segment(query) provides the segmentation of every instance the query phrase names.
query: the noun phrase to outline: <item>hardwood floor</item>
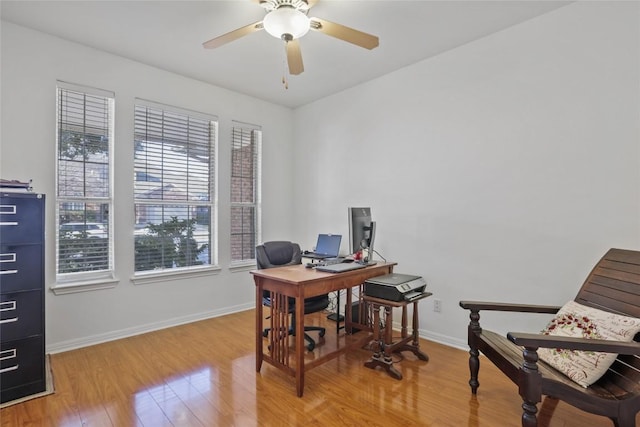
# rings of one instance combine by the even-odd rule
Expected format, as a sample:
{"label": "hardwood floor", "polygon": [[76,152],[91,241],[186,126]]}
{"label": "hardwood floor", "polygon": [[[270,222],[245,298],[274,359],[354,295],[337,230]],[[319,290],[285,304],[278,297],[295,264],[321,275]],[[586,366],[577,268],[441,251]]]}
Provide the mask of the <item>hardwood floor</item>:
{"label": "hardwood floor", "polygon": [[[410,353],[393,365],[405,376],[401,381],[393,379],[380,369],[372,370],[362,366],[371,354],[366,348],[351,352],[307,372],[303,398],[296,397],[294,379],[265,363],[260,373],[255,373],[254,334],[254,311],[247,311],[50,356],[56,393],[5,408],[0,411],[1,426],[242,426],[450,426],[487,427],[520,425],[521,403],[516,387],[489,362],[481,358],[480,385],[477,397],[472,397],[468,384],[468,353],[421,339],[420,347],[431,357],[428,362],[420,361]],[[560,402],[549,420],[546,408],[541,409],[541,425],[556,427],[613,426],[610,420],[585,413]],[[340,338],[336,336],[335,323],[325,319],[325,315],[316,315],[309,322],[327,324],[326,338],[307,358],[313,358],[334,347]]]}

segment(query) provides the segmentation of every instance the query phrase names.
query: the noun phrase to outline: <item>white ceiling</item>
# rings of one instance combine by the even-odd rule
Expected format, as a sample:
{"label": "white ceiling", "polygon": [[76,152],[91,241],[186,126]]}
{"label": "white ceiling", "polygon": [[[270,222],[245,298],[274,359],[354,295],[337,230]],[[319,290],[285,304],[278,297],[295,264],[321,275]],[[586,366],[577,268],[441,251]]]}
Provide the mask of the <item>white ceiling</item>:
{"label": "white ceiling", "polygon": [[305,70],[300,76],[289,76],[289,89],[283,88],[282,79],[286,69],[283,42],[261,30],[213,50],[203,49],[203,42],[234,29],[263,19],[265,13],[263,8],[250,0],[217,1],[54,1],[2,0],[0,4],[1,19],[160,68],[288,107],[297,107],[372,79],[535,17],[570,3],[566,1],[484,1],[480,0],[462,1],[375,1],[320,0],[311,10],[308,16],[321,18],[379,36],[380,46],[370,51],[314,31],[310,32],[300,40]]}

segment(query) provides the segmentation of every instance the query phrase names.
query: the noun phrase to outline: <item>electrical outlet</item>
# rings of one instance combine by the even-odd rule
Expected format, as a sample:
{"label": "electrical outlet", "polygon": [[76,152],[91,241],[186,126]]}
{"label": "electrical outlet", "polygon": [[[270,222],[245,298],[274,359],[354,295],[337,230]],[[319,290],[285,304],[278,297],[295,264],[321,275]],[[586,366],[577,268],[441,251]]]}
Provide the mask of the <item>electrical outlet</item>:
{"label": "electrical outlet", "polygon": [[442,300],[438,299],[434,299],[433,302],[433,311],[438,313],[441,312],[442,306]]}

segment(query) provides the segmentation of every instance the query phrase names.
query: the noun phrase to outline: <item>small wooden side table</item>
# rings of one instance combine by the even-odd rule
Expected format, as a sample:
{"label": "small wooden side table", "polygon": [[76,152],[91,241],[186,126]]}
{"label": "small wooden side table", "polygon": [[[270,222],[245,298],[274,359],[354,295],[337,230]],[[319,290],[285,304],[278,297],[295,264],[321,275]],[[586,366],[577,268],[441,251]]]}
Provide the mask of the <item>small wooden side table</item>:
{"label": "small wooden side table", "polygon": [[[369,368],[374,369],[378,366],[384,368],[391,377],[401,380],[403,375],[395,368],[394,369],[391,355],[398,352],[407,351],[413,352],[420,360],[429,361],[428,355],[419,349],[418,320],[418,310],[417,303],[421,300],[432,295],[430,292],[426,292],[417,298],[411,301],[392,301],[364,295],[363,300],[372,306],[373,314],[373,344],[374,354],[364,365]],[[393,318],[393,307],[402,307],[401,337],[399,341],[393,342],[392,332]],[[412,330],[412,334],[408,336],[407,329],[407,305],[413,303]],[[380,307],[384,308],[385,314],[385,322],[383,334],[381,336],[380,317]]]}

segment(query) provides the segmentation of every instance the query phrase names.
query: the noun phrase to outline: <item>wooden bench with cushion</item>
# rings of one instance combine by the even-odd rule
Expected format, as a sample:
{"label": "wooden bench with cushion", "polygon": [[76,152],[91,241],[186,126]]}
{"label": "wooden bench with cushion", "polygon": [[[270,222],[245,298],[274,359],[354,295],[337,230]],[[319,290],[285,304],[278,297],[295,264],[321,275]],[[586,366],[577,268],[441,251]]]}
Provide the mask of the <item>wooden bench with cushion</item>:
{"label": "wooden bench with cushion", "polygon": [[[614,333],[627,336],[623,339],[601,339],[597,333],[594,338],[576,338],[553,334],[556,330],[585,332],[603,329],[602,325],[589,325],[591,315],[577,318],[569,316],[569,323],[576,322],[569,327],[566,323],[567,313],[556,317],[544,333],[536,334],[510,332],[505,336],[480,328],[480,311],[499,311],[555,314],[563,307],[549,306],[461,301],[460,306],[471,311],[468,332],[470,379],[469,383],[473,394],[478,392],[479,353],[483,354],[517,385],[523,401],[522,427],[537,427],[537,406],[543,395],[564,401],[585,411],[611,418],[617,427],[635,427],[636,415],[640,409],[640,337],[636,329],[624,328]],[[592,270],[573,302],[577,303],[596,313],[615,318],[612,322],[616,327],[622,322],[636,323],[640,319],[629,319],[625,316],[640,318],[640,252],[617,249],[610,249]],[[615,360],[599,379],[586,387],[569,378],[575,373],[582,375],[581,367],[569,367],[567,376],[550,364],[539,359],[539,354],[558,354],[584,355],[599,357],[603,352],[618,354],[610,357]],[[561,359],[562,363],[568,363],[566,357]],[[573,326],[582,321],[578,328]]]}

